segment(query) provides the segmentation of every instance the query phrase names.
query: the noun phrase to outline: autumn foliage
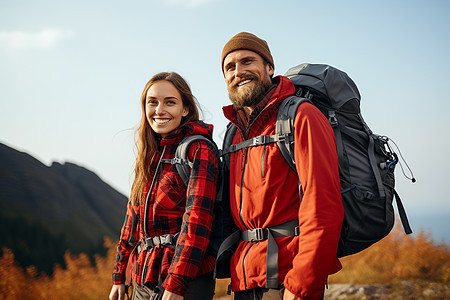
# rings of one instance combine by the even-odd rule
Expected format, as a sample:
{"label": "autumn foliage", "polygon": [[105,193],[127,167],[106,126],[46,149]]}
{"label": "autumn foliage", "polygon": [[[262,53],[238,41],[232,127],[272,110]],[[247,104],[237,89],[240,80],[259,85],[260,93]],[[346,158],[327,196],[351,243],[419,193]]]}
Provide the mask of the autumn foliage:
{"label": "autumn foliage", "polygon": [[405,281],[423,281],[421,280],[450,284],[450,247],[444,243],[439,244],[432,241],[431,236],[423,231],[409,236],[405,235],[400,227],[397,227],[390,235],[368,249],[357,254],[342,258],[341,262],[343,266],[343,270],[329,278],[329,283],[353,283],[358,284],[389,283]]}
{"label": "autumn foliage", "polygon": [[[448,245],[435,243],[426,232],[420,232],[412,236],[405,236],[400,229],[396,229],[385,239],[361,253],[341,259],[345,269],[329,278],[329,283],[389,283],[401,281],[428,281],[446,284],[450,283],[450,250]],[[56,265],[53,273],[50,277],[44,273],[38,273],[35,267],[23,268],[16,263],[13,253],[7,248],[3,248],[3,254],[0,258],[0,295],[6,299],[107,299],[111,286],[111,273],[116,254],[115,245],[111,240],[105,239],[104,245],[108,250],[106,256],[95,256],[93,262],[86,254],[74,255],[67,252],[64,257],[66,265],[64,269]],[[216,298],[224,296],[228,280],[219,280],[216,292]]]}

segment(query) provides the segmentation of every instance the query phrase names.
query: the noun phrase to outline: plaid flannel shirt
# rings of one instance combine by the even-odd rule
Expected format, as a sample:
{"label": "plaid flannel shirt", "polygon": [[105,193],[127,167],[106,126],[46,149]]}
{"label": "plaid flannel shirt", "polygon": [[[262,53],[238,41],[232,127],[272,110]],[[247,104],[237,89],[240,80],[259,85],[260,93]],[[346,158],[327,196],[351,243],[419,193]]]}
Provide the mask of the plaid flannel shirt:
{"label": "plaid flannel shirt", "polygon": [[[187,187],[177,172],[175,165],[167,164],[161,164],[152,190],[149,199],[147,221],[147,235],[151,237],[180,232],[178,238],[175,249],[168,247],[156,246],[148,251],[144,249],[139,254],[136,246],[145,236],[143,223],[145,210],[145,200],[138,207],[128,203],[126,216],[118,246],[118,254],[114,268],[113,279],[114,284],[124,283],[127,266],[132,268],[132,280],[141,285],[147,283],[157,285],[160,277],[163,281],[163,287],[167,290],[180,295],[184,295],[190,281],[197,276],[214,270],[215,258],[205,252],[208,246],[213,217],[213,210],[216,193],[218,166],[217,156],[205,141],[195,141],[188,150],[188,158],[193,164],[189,182]],[[173,158],[179,142],[188,135],[199,134],[212,137],[212,126],[199,121],[186,124],[160,141],[160,147],[167,147],[163,158]],[[153,177],[159,156],[159,152],[151,167],[150,182]],[[142,196],[146,198],[150,184],[149,182]]]}

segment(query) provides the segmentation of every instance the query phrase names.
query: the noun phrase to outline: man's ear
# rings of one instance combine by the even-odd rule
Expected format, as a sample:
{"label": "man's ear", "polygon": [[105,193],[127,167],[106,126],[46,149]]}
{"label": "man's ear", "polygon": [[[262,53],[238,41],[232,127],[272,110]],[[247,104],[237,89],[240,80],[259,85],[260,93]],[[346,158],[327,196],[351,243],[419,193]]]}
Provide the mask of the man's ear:
{"label": "man's ear", "polygon": [[269,64],[266,64],[266,68],[267,72],[270,76],[273,76],[274,72],[274,68]]}

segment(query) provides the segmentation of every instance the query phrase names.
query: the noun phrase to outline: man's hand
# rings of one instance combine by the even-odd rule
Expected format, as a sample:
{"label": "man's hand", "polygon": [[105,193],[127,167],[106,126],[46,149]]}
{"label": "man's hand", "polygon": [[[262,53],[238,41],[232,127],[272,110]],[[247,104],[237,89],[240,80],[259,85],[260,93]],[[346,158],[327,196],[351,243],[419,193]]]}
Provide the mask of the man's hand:
{"label": "man's hand", "polygon": [[164,291],[164,293],[162,299],[163,300],[183,300],[184,298],[184,297],[174,293],[168,291]]}
{"label": "man's hand", "polygon": [[113,285],[110,293],[109,298],[111,300],[123,300],[125,299],[124,294],[125,296],[125,284],[121,284],[117,285]]}
{"label": "man's hand", "polygon": [[302,300],[302,298],[298,297],[285,288],[284,291],[284,293],[283,300]]}

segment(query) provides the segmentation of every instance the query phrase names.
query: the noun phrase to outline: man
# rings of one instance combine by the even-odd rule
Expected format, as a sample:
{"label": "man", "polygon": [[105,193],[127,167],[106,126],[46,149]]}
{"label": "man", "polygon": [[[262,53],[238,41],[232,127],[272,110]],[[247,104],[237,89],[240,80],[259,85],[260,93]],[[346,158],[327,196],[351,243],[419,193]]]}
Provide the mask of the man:
{"label": "man", "polygon": [[[296,172],[290,169],[275,143],[243,148],[230,153],[230,206],[234,221],[242,232],[242,238],[231,260],[231,286],[236,299],[321,299],[328,275],[340,270],[341,266],[336,254],[344,212],[341,199],[336,144],[332,129],[324,115],[310,103],[305,102],[299,105],[294,124]],[[269,136],[274,134],[278,109],[283,100],[296,92],[293,83],[284,76],[274,77],[274,62],[267,42],[250,33],[241,32],[230,39],[222,49],[222,68],[232,105],[223,108],[224,116],[238,128],[233,140],[233,145],[258,136]],[[299,194],[299,182],[301,182],[301,201]],[[255,238],[257,231],[261,235]]]}

